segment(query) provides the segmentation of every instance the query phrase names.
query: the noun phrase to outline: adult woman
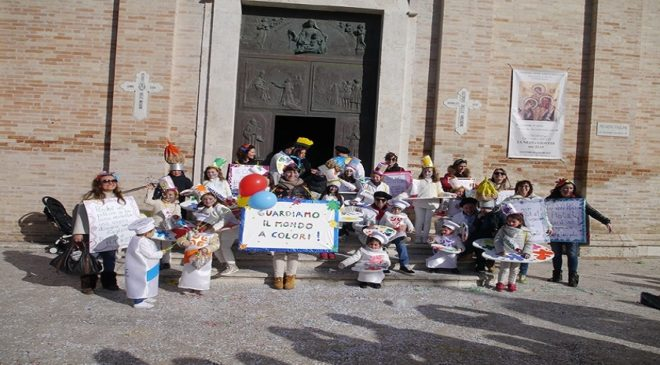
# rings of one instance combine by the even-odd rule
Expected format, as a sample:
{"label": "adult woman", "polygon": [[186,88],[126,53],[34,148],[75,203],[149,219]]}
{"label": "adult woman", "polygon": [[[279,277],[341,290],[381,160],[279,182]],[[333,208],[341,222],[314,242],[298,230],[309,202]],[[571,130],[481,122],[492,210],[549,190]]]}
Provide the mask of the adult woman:
{"label": "adult woman", "polygon": [[398,165],[398,157],[395,153],[391,152],[388,152],[384,157],[387,166],[384,172],[400,172],[405,171],[403,168]]}
{"label": "adult woman", "polygon": [[236,159],[235,164],[252,165],[257,165],[260,163],[256,159],[256,147],[251,144],[243,144],[237,149],[236,154]]}
{"label": "adult woman", "polygon": [[[93,179],[91,190],[83,196],[83,201],[90,200],[97,200],[102,201],[106,199],[116,199],[119,204],[127,204],[118,185],[118,180],[114,173],[102,172]],[[89,245],[89,222],[84,203],[81,203],[76,206],[74,214],[73,233],[72,239],[76,246],[81,247],[85,244]],[[119,289],[116,278],[115,267],[117,249],[113,249],[97,253],[103,261],[103,270],[101,274],[101,283],[104,289],[115,291]],[[81,291],[85,294],[93,294],[98,278],[96,273],[92,275],[81,275]]]}
{"label": "adult woman", "polygon": [[[522,180],[515,183],[515,191],[514,195],[506,199],[502,204],[505,204],[514,200],[529,199],[541,199],[533,193],[533,185],[531,181],[527,180]],[[529,264],[527,263],[522,263],[520,267],[518,283],[525,284],[527,281],[527,275]],[[551,235],[552,233],[552,227],[551,223],[547,219],[547,214],[546,216],[546,226],[550,228],[548,228],[548,234]]]}
{"label": "adult woman", "polygon": [[496,168],[493,172],[490,179],[489,179],[493,184],[498,192],[504,190],[511,190],[512,188],[505,170],[501,168]]}
{"label": "adult woman", "polygon": [[[549,281],[558,282],[562,280],[562,252],[563,246],[566,246],[566,253],[568,261],[569,276],[568,281],[568,285],[575,288],[579,282],[579,276],[577,271],[578,267],[578,257],[579,243],[567,242],[552,242],[551,246],[554,253],[553,262],[553,274]],[[577,192],[576,187],[573,181],[562,178],[557,181],[555,188],[545,200],[556,199],[582,198]],[[612,233],[612,228],[610,220],[588,204],[585,199],[585,206],[586,214],[597,220],[608,228],[608,233]]]}
{"label": "adult woman", "polygon": [[467,166],[467,160],[465,160],[460,158],[456,160],[455,160],[452,166],[454,169],[454,176],[458,178],[470,178],[470,171],[468,167]]}
{"label": "adult woman", "polygon": [[[294,163],[284,167],[282,176],[279,182],[272,190],[279,200],[281,198],[298,199],[311,199],[311,194],[304,182],[299,176],[298,166]],[[294,252],[275,252],[273,256],[274,284],[274,289],[295,289],[295,280],[298,264],[298,253]]]}

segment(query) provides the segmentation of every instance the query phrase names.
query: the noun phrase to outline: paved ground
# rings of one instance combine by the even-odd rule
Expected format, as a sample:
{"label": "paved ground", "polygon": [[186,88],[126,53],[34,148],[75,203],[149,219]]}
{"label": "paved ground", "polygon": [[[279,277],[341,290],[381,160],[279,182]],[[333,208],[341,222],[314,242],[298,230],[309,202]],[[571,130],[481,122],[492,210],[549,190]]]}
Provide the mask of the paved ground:
{"label": "paved ground", "polygon": [[128,303],[123,292],[98,291],[97,295],[85,296],[78,291],[78,278],[55,273],[48,265],[50,256],[37,249],[23,249],[18,246],[1,248],[0,273],[3,279],[3,294],[0,298],[2,329],[0,333],[0,364],[354,364],[498,364],[503,363],[558,364],[660,364],[660,311],[637,304],[641,291],[660,292],[660,259],[612,260],[581,260],[581,286],[576,289],[543,281],[550,271],[550,264],[532,265],[530,282],[515,293],[498,293],[486,288],[456,289],[414,283],[384,284],[383,290],[361,289],[349,281],[302,281],[294,291],[273,291],[260,279],[213,279],[211,291],[201,299],[179,294],[172,279],[163,279],[156,309],[135,311]]}

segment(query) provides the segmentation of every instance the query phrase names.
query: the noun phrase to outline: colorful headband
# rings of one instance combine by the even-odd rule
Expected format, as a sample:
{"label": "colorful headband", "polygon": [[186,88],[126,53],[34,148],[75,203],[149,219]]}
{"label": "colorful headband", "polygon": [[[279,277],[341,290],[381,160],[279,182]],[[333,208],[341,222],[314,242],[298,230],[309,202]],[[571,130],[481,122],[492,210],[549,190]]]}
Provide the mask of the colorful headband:
{"label": "colorful headband", "polygon": [[565,185],[571,183],[569,184],[575,185],[575,183],[571,180],[569,180],[565,178],[561,178],[557,180],[556,183],[555,187],[558,188],[559,188]]}

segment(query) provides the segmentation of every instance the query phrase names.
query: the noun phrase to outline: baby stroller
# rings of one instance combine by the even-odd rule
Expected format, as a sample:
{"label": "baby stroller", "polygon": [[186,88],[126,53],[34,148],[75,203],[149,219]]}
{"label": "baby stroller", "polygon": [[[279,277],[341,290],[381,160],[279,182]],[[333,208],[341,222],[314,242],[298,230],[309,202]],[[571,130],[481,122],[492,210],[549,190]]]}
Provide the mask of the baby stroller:
{"label": "baby stroller", "polygon": [[45,206],[43,211],[49,221],[53,223],[59,230],[62,234],[53,244],[47,247],[47,251],[54,254],[63,252],[70,243],[73,229],[72,222],[73,224],[73,218],[69,215],[61,202],[54,198],[45,195],[42,199],[42,201]]}

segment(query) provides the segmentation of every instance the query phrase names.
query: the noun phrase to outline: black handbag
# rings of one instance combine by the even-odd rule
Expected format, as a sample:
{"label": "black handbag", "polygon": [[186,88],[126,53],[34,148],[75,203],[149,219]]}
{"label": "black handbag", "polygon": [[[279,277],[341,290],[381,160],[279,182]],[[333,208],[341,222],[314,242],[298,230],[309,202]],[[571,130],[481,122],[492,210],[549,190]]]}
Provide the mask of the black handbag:
{"label": "black handbag", "polygon": [[50,265],[54,266],[57,270],[74,275],[92,275],[100,273],[102,270],[102,266],[98,259],[90,254],[87,245],[83,244],[82,250],[77,248],[75,244],[71,243],[66,250],[52,260],[51,260]]}

